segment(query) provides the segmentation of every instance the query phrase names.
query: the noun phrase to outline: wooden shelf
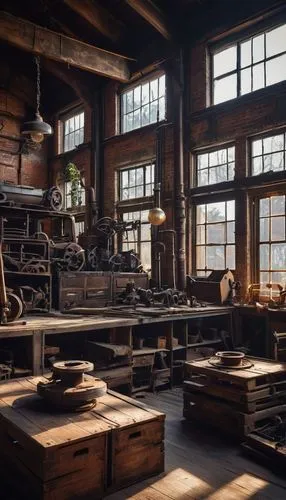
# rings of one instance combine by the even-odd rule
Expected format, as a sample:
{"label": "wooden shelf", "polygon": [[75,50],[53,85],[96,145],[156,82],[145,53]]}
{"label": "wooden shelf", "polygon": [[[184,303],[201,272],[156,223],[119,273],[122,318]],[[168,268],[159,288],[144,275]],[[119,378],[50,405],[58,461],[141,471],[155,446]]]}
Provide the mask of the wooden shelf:
{"label": "wooden shelf", "polygon": [[222,341],[221,339],[217,339],[215,340],[205,340],[201,342],[190,344],[188,344],[188,348],[200,347],[213,345],[222,343]]}
{"label": "wooden shelf", "polygon": [[164,348],[159,348],[145,347],[142,349],[133,350],[133,356],[139,356],[149,354],[153,354],[157,352],[169,352],[169,350]]}
{"label": "wooden shelf", "polygon": [[186,349],[187,347],[188,346],[184,346],[179,344],[180,345],[174,346],[173,347],[173,351],[177,350]]}

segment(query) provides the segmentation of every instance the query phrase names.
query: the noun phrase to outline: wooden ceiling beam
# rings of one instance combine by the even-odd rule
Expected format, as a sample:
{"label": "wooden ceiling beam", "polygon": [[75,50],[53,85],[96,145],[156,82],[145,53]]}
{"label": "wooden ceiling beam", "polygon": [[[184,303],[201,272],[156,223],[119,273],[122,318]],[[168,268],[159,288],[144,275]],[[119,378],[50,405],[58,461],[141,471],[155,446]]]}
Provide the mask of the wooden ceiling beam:
{"label": "wooden ceiling beam", "polygon": [[90,0],[64,0],[64,3],[87,21],[104,36],[110,39],[114,42],[116,42],[121,38],[124,28],[123,24],[118,21],[109,11],[100,5]]}
{"label": "wooden ceiling beam", "polygon": [[130,75],[128,64],[129,58],[103,50],[80,41],[42,27],[23,19],[14,16],[0,10],[0,39],[1,39],[19,48],[50,59],[63,63],[67,63],[80,69],[123,82],[128,82]]}
{"label": "wooden ceiling beam", "polygon": [[163,15],[159,9],[149,0],[126,0],[126,3],[131,7],[142,17],[160,33],[165,39],[170,40],[171,36],[170,31],[168,30],[166,22]]}

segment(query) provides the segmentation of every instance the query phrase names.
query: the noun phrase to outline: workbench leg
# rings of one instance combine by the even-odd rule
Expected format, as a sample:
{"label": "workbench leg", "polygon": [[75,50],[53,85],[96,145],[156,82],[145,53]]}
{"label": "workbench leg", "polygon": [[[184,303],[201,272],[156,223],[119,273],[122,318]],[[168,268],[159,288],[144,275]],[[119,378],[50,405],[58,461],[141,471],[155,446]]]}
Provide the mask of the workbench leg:
{"label": "workbench leg", "polygon": [[44,368],[44,349],[45,337],[44,332],[40,330],[41,331],[34,331],[33,333],[32,348],[33,370],[33,374],[34,376],[41,375],[43,374]]}

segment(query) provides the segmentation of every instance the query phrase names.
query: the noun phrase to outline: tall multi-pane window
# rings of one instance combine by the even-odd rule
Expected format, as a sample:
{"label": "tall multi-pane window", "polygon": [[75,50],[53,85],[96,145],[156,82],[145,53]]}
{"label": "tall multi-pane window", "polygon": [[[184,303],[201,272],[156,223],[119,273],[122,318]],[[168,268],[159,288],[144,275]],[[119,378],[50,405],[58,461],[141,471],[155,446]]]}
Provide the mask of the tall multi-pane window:
{"label": "tall multi-pane window", "polygon": [[134,250],[140,257],[141,262],[145,271],[151,271],[151,226],[148,220],[148,216],[149,210],[143,210],[141,211],[123,213],[122,217],[124,221],[133,221],[140,220],[141,222],[140,228],[137,230],[127,232],[127,237],[122,242],[122,251]]}
{"label": "tall multi-pane window", "polygon": [[76,186],[70,181],[65,182],[64,185],[64,195],[65,201],[64,205],[65,209],[72,209],[76,207],[84,207],[85,205],[85,189],[84,185],[85,183],[84,178],[80,180],[82,181],[78,181]]}
{"label": "tall multi-pane window", "polygon": [[151,163],[143,166],[133,167],[127,169],[123,169],[119,171],[119,199],[120,201],[149,196],[153,196],[154,180],[154,164]]}
{"label": "tall multi-pane window", "polygon": [[259,279],[261,283],[279,283],[285,287],[286,285],[286,195],[277,195],[259,199]]}
{"label": "tall multi-pane window", "polygon": [[71,115],[62,120],[63,122],[63,152],[66,152],[72,150],[77,146],[84,142],[84,112],[82,111]]}
{"label": "tall multi-pane window", "polygon": [[217,104],[257,90],[282,81],[286,79],[286,24],[263,32],[239,42],[233,44],[219,51],[214,52],[212,56],[213,82],[213,104]]}
{"label": "tall multi-pane window", "polygon": [[161,75],[161,76],[151,79],[121,94],[121,132],[124,133],[165,119],[166,109],[166,90],[165,75]]}
{"label": "tall multi-pane window", "polygon": [[213,151],[199,154],[197,156],[197,187],[233,180],[235,171],[235,150],[234,146],[231,146]]}
{"label": "tall multi-pane window", "polygon": [[196,206],[196,268],[197,274],[202,276],[207,275],[213,270],[222,270],[228,268],[234,271],[235,267],[235,200],[220,202],[203,204]]}
{"label": "tall multi-pane window", "polygon": [[271,171],[278,171],[285,170],[286,166],[286,134],[285,132],[262,138],[256,139],[251,142],[251,175],[257,175]]}

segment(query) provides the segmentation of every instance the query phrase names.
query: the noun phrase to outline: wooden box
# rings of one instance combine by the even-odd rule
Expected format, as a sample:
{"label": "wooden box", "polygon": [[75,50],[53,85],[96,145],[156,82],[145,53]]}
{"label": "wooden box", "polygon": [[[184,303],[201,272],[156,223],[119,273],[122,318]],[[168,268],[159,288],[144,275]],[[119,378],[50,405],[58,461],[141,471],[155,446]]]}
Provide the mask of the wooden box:
{"label": "wooden box", "polygon": [[110,461],[109,491],[115,491],[128,485],[140,481],[149,476],[161,473],[164,469],[164,425],[165,415],[147,407],[145,405],[126,396],[120,395],[108,390],[108,395],[101,397],[96,407],[97,414],[108,419],[108,421],[115,425],[112,431],[111,448],[112,457]]}
{"label": "wooden box", "polygon": [[41,500],[67,500],[75,496],[79,499],[94,498],[102,498],[105,488],[107,459],[107,439],[112,426],[92,412],[82,414],[70,413],[49,412],[44,406],[42,401],[36,393],[36,386],[41,377],[33,377],[25,379],[11,380],[0,385],[0,452],[6,463],[10,464],[14,475],[19,473],[26,478],[25,487],[34,498]]}

